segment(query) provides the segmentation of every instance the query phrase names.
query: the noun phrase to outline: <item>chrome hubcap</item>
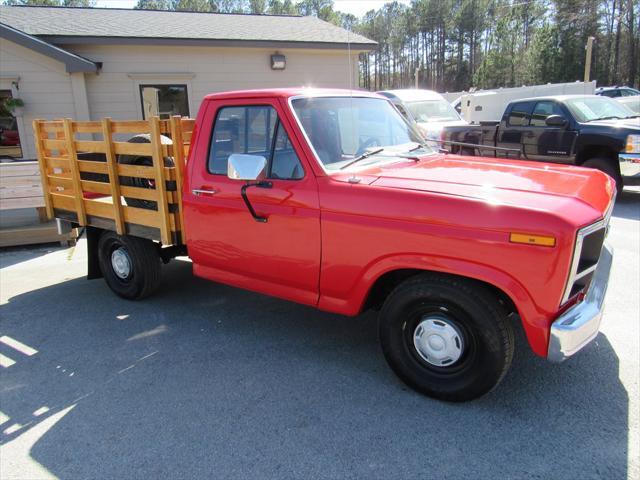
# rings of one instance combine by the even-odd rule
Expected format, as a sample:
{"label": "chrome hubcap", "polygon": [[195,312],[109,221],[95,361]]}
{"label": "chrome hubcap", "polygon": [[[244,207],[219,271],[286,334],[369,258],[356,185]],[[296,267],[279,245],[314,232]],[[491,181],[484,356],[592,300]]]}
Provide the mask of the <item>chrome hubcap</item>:
{"label": "chrome hubcap", "polygon": [[422,318],[422,319],[415,329],[413,339],[416,350],[422,359],[433,366],[444,367],[452,365],[460,359],[464,350],[463,336],[457,326],[450,321],[445,315],[430,315]]}
{"label": "chrome hubcap", "polygon": [[131,262],[128,254],[124,248],[118,248],[112,252],[111,257],[112,266],[113,270],[118,277],[122,279],[126,279],[130,276],[131,270]]}

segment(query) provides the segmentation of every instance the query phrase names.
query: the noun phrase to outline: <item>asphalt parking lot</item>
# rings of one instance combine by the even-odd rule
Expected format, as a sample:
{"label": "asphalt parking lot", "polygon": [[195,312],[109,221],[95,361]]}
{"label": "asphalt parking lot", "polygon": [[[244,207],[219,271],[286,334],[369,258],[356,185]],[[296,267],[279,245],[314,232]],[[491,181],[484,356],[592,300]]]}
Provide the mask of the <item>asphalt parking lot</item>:
{"label": "asphalt parking lot", "polygon": [[613,215],[610,241],[616,250],[604,321],[598,339],[569,361],[557,366],[533,355],[519,334],[513,367],[498,389],[481,399],[467,404],[447,404],[418,395],[403,385],[388,368],[377,343],[375,313],[351,319],[193,278],[188,261],[174,261],[165,268],[161,293],[137,304],[116,298],[101,280],[86,281],[84,242],[73,248],[48,247],[0,250],[0,441],[0,478],[9,479],[264,478],[448,478],[622,479],[639,477],[640,189],[621,194]]}

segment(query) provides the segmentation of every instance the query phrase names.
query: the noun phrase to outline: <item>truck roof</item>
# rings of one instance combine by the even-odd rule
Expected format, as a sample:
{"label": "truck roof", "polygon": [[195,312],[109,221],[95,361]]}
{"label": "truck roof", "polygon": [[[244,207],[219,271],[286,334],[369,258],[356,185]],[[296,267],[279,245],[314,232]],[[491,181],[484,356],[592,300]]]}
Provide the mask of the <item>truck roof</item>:
{"label": "truck roof", "polygon": [[279,88],[265,89],[245,90],[221,92],[210,94],[205,96],[206,100],[241,98],[251,98],[274,97],[288,98],[296,96],[305,96],[309,97],[320,96],[355,96],[359,97],[384,98],[378,94],[363,90],[334,89],[326,88],[298,87],[292,87],[288,88]]}
{"label": "truck roof", "polygon": [[550,100],[554,101],[563,102],[570,99],[582,98],[586,98],[599,97],[596,95],[579,95],[576,94],[572,95],[558,95],[544,96],[536,97],[522,98],[515,100],[510,101],[509,104],[524,102],[529,101],[539,101]]}

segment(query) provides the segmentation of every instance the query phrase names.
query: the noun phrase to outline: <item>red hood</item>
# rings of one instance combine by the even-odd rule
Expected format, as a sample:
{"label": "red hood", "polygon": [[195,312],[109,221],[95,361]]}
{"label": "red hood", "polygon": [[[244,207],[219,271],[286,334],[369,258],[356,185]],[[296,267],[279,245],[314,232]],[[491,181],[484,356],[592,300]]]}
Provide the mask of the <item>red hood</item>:
{"label": "red hood", "polygon": [[583,204],[585,218],[566,217],[572,222],[587,223],[604,214],[609,206],[614,189],[613,180],[597,170],[569,166],[555,165],[529,161],[510,161],[484,158],[437,154],[423,157],[418,163],[413,160],[370,168],[360,172],[366,177],[376,178],[370,183],[375,186],[423,191],[474,198],[488,202],[542,210],[557,211],[562,217],[571,210],[573,216],[576,212],[574,208],[562,208],[577,202]]}

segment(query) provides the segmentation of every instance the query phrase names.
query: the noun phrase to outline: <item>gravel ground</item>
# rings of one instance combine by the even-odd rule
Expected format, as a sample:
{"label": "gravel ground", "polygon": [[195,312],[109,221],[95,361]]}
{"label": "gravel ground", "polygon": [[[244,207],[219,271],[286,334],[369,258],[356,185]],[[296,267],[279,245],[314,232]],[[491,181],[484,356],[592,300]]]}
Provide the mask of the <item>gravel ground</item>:
{"label": "gravel ground", "polygon": [[[86,254],[83,241],[75,248],[6,249],[0,252],[0,356],[5,367],[0,369],[0,478],[28,479],[263,478],[463,479],[467,478],[616,479],[639,478],[640,190],[625,191],[615,208],[610,239],[616,250],[604,321],[598,338],[575,357],[557,366],[533,355],[519,333],[513,367],[498,389],[479,400],[464,404],[447,404],[418,395],[403,385],[387,367],[377,343],[375,315],[370,313],[351,319],[193,278],[188,261],[176,261],[165,267],[162,293],[139,303],[127,302],[112,295],[103,282],[84,279]],[[23,343],[18,346],[3,335]]]}

